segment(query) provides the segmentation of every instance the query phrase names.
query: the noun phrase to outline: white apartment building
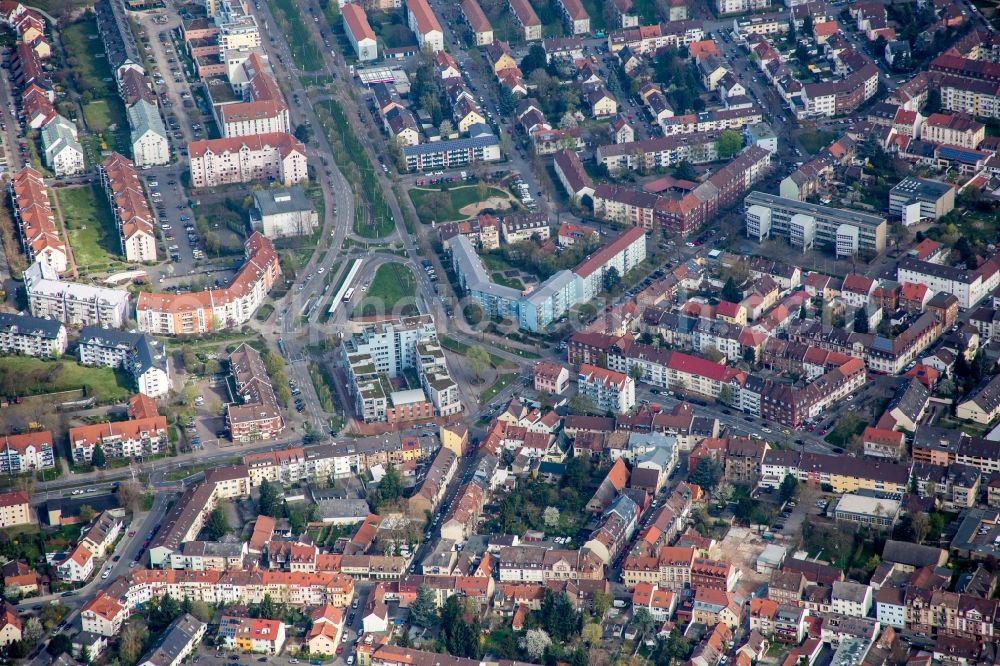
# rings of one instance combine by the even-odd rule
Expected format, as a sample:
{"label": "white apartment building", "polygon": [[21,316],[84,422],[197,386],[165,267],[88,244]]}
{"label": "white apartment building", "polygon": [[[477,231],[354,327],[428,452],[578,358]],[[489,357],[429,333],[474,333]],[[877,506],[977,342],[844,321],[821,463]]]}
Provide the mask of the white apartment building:
{"label": "white apartment building", "polygon": [[141,99],[127,109],[127,116],[131,131],[131,140],[134,163],[140,167],[162,165],[168,164],[170,160],[170,152],[166,129],[155,105],[146,100]]}
{"label": "white apartment building", "polygon": [[426,0],[406,0],[407,17],[409,29],[416,35],[418,44],[422,49],[427,48],[434,53],[444,50],[443,32],[436,16]]}
{"label": "white apartment building", "polygon": [[54,452],[53,437],[51,431],[37,431],[18,435],[6,435],[0,436],[0,473],[7,474],[17,474],[37,470],[50,469],[54,467]]}
{"label": "white apartment building", "polygon": [[832,586],[831,597],[831,611],[838,614],[861,618],[867,617],[872,605],[872,589],[866,584],[849,581],[835,581]]}
{"label": "white apartment building", "polygon": [[85,168],[83,149],[78,140],[77,129],[74,123],[61,116],[57,116],[41,129],[41,139],[46,164],[56,176],[66,176],[81,173]]}
{"label": "white apartment building", "polygon": [[302,188],[298,185],[285,189],[254,190],[253,195],[253,205],[250,211],[251,224],[268,238],[308,235],[314,231],[319,223],[318,215]]}
{"label": "white apartment building", "polygon": [[715,5],[718,15],[739,14],[762,10],[771,7],[771,0],[715,0]]}
{"label": "white apartment building", "polygon": [[54,357],[65,353],[67,346],[67,335],[65,326],[58,321],[4,312],[0,312],[0,353],[7,355],[19,355],[41,357]]}
{"label": "white apartment building", "polygon": [[122,328],[128,318],[129,293],[124,290],[107,288],[69,282],[60,280],[57,272],[45,264],[36,261],[23,273],[30,313],[36,317],[58,320],[68,325],[85,326],[105,326],[113,328]]}
{"label": "white apartment building", "polygon": [[195,141],[188,145],[192,186],[197,188],[214,187],[219,185],[257,181],[278,182],[288,186],[307,180],[308,176],[307,160],[304,145],[288,133],[277,132],[252,136]]}
{"label": "white apartment building", "polygon": [[628,413],[635,407],[635,380],[628,375],[612,370],[608,370],[584,363],[580,368],[578,379],[578,390],[580,394],[590,399],[599,410],[617,413]]}
{"label": "white apartment building", "polygon": [[985,280],[981,269],[973,270],[921,261],[911,257],[902,257],[897,269],[897,278],[901,283],[908,282],[925,285],[932,292],[942,292],[956,296],[959,302],[959,307],[965,309],[972,307],[997,287],[1000,282],[1000,273],[991,270]]}
{"label": "white apartment building", "polygon": [[127,261],[138,262],[157,261],[157,242],[154,219],[136,170],[132,162],[118,153],[112,153],[100,166],[101,181],[118,224],[120,241],[123,255]]}
{"label": "white apartment building", "polygon": [[135,380],[139,391],[152,398],[164,397],[171,390],[171,382],[168,356],[161,343],[145,334],[127,332],[97,327],[85,327],[81,332],[79,342],[79,353],[81,365],[119,368],[131,373]]}
{"label": "white apartment building", "polygon": [[351,3],[345,5],[341,11],[346,34],[359,60],[363,62],[376,60],[378,56],[378,50],[376,36],[369,23],[364,10],[359,4]]}

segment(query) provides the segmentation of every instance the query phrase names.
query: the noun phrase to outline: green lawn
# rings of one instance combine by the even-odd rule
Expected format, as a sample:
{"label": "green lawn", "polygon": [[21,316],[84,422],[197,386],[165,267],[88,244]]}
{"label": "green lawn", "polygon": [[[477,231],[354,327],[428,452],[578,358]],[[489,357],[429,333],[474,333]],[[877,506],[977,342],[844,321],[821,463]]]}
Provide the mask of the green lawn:
{"label": "green lawn", "polygon": [[9,397],[79,389],[83,388],[89,396],[95,397],[99,402],[124,400],[132,395],[130,378],[123,373],[118,373],[107,367],[85,367],[69,359],[56,361],[29,357],[12,357],[0,357],[0,394]]}
{"label": "green lawn", "polygon": [[414,188],[409,190],[409,195],[422,224],[429,224],[433,221],[439,222],[456,221],[468,219],[475,216],[464,214],[459,210],[470,204],[475,204],[493,197],[508,197],[507,193],[499,189],[490,187],[485,190],[485,197],[480,198],[478,186],[461,186],[444,191],[448,198],[440,196],[442,192],[436,189]]}
{"label": "green lawn", "polygon": [[315,105],[323,129],[333,150],[333,156],[340,170],[355,192],[355,206],[352,227],[354,232],[366,238],[379,238],[389,235],[396,227],[373,166],[362,144],[351,128],[344,111],[335,100],[326,100]]}
{"label": "green lawn", "polygon": [[256,320],[263,322],[267,320],[269,316],[273,313],[274,309],[273,305],[269,303],[264,303],[258,310],[255,316]]}
{"label": "green lawn", "polygon": [[517,377],[515,373],[501,374],[493,384],[480,395],[480,402],[485,403],[491,400],[500,392],[514,381]]}
{"label": "green lawn", "polygon": [[294,0],[269,0],[269,4],[282,32],[285,36],[292,53],[293,60],[298,68],[307,72],[313,72],[322,70],[324,65],[321,50],[314,44],[309,31],[302,17],[304,16],[300,8],[296,7]]}
{"label": "green lawn", "polygon": [[404,315],[419,314],[414,301],[416,286],[416,280],[410,268],[404,265],[396,263],[388,263],[379,266],[364,299],[357,304],[354,310],[354,316],[371,316],[397,312]]}
{"label": "green lawn", "polygon": [[523,283],[518,278],[508,278],[500,272],[492,272],[492,278],[495,283],[512,288],[520,290],[524,289]]}
{"label": "green lawn", "polygon": [[60,188],[56,190],[58,200],[78,269],[84,272],[91,271],[105,271],[120,263],[120,246],[118,232],[110,207],[103,193],[96,185]]}
{"label": "green lawn", "polygon": [[83,109],[84,117],[87,125],[92,131],[99,132],[105,131],[112,122],[110,108],[108,104],[105,100],[95,100],[84,106]]}

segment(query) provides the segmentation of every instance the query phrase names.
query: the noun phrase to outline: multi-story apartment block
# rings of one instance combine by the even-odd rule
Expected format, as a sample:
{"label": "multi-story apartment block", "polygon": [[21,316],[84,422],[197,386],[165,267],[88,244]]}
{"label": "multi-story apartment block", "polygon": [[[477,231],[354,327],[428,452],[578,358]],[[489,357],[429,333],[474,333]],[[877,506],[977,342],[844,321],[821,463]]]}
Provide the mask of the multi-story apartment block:
{"label": "multi-story apartment block", "polygon": [[685,160],[696,165],[719,159],[716,150],[719,136],[716,131],[694,137],[679,134],[636,141],[628,143],[607,144],[597,147],[596,159],[613,173],[631,170],[644,170],[649,171],[676,165]]}
{"label": "multi-story apartment block", "polygon": [[281,272],[278,256],[271,241],[256,231],[244,243],[245,262],[227,287],[184,294],[154,293],[141,292],[136,307],[136,314],[139,330],[160,335],[194,335],[237,327],[249,321],[275,284]]}
{"label": "multi-story apartment block", "polygon": [[861,212],[827,207],[756,191],[750,193],[745,200],[745,216],[747,236],[760,241],[774,234],[789,238],[789,243],[807,252],[818,245],[834,248],[839,256],[852,256],[861,251],[877,254],[885,251],[887,223],[884,217]]}
{"label": "multi-story apartment block", "polygon": [[902,494],[906,491],[910,479],[909,466],[901,464],[822,454],[794,453],[772,450],[765,453],[761,468],[760,486],[777,488],[788,474],[792,474],[802,483],[829,484],[837,494],[852,493],[863,490]]}
{"label": "multi-story apartment block", "polygon": [[30,500],[26,492],[15,491],[0,494],[0,528],[6,528],[33,522],[31,517]]}
{"label": "multi-story apartment block", "polygon": [[878,69],[872,62],[867,62],[863,66],[849,73],[845,78],[835,81],[807,84],[802,87],[802,97],[804,105],[799,113],[802,117],[831,116],[849,113],[874,96],[878,89]]}
{"label": "multi-story apartment block", "polygon": [[964,114],[956,113],[933,113],[924,122],[921,127],[921,139],[932,143],[958,146],[969,149],[976,149],[985,137],[985,125]]}
{"label": "multi-story apartment block", "polygon": [[91,462],[95,450],[98,445],[107,458],[141,458],[147,455],[154,455],[164,450],[169,443],[166,418],[162,416],[158,415],[124,421],[112,422],[69,428],[69,443],[73,462],[79,464]]}
{"label": "multi-story apartment block", "polygon": [[478,123],[468,126],[469,137],[407,146],[402,147],[408,171],[429,171],[459,167],[481,162],[494,162],[501,159],[500,143],[497,137],[487,125]]}
{"label": "multi-story apartment block", "polygon": [[463,0],[462,5],[462,15],[474,34],[475,42],[476,46],[485,46],[494,42],[493,28],[484,12],[479,4],[478,0]]}
{"label": "multi-story apartment block", "polygon": [[155,262],[157,258],[157,242],[154,219],[136,170],[131,161],[117,153],[112,153],[100,166],[101,181],[114,214],[118,228],[122,254],[127,261],[136,262]]}
{"label": "multi-story apartment block", "polygon": [[132,152],[136,164],[141,167],[169,164],[170,154],[168,135],[156,105],[145,99],[140,99],[127,109],[127,117],[131,130],[131,138]]}
{"label": "multi-story apartment block", "polygon": [[83,326],[91,325],[118,328],[123,327],[128,318],[129,292],[122,290],[68,282],[60,280],[56,269],[47,264],[37,261],[24,272],[24,281],[30,313],[36,317],[58,320],[68,325]]}
{"label": "multi-story apartment block", "polygon": [[11,355],[15,354],[40,357],[56,357],[66,352],[67,344],[66,328],[61,322],[24,315],[0,312],[0,353]]}
{"label": "multi-story apartment block", "polygon": [[764,10],[770,8],[772,4],[771,0],[715,0],[715,7],[717,15],[732,15]]}
{"label": "multi-story apartment block", "polygon": [[897,278],[901,283],[906,282],[924,285],[933,292],[941,292],[954,295],[958,300],[959,307],[966,309],[974,306],[984,297],[995,289],[1000,283],[1000,271],[996,270],[1000,262],[1000,256],[993,256],[977,268],[972,270],[929,262],[906,256],[901,259],[897,269]]}
{"label": "multi-story apartment block", "polygon": [[192,187],[196,188],[215,187],[219,185],[257,181],[279,182],[287,186],[308,180],[307,160],[304,145],[287,132],[273,132],[264,134],[195,141],[188,144]]}
{"label": "multi-story apartment block", "polygon": [[580,394],[590,399],[598,410],[619,413],[629,413],[635,406],[635,382],[633,378],[626,374],[589,365],[584,365],[580,367],[578,378],[578,389]]}
{"label": "multi-story apartment block", "polygon": [[124,370],[130,373],[136,381],[138,391],[150,397],[156,398],[164,396],[172,389],[168,355],[160,342],[145,334],[120,331],[95,327],[86,327],[81,330],[79,342],[80,361],[83,365],[111,367]]}
{"label": "multi-story apartment block", "polygon": [[28,433],[0,436],[0,473],[11,475],[34,471],[54,468],[55,462],[53,439],[51,431],[38,431]]}
{"label": "multi-story apartment block", "polygon": [[240,402],[226,404],[226,422],[234,442],[245,442],[272,438],[283,432],[284,424],[271,380],[259,352],[246,344],[241,344],[229,356],[229,367]]}
{"label": "multi-story apartment block", "polygon": [[344,24],[345,31],[359,61],[365,62],[378,59],[378,50],[376,36],[369,23],[365,12],[360,5],[350,3],[345,5],[341,11]]}
{"label": "multi-story apartment block", "polygon": [[564,25],[568,34],[575,35],[588,34],[590,31],[590,16],[579,0],[558,0],[556,5],[562,15]]}
{"label": "multi-story apartment block", "polygon": [[406,0],[407,23],[410,29],[417,37],[418,46],[428,49],[433,53],[444,50],[443,32],[436,16],[426,0]]}
{"label": "multi-story apartment block", "polygon": [[662,48],[671,47],[689,46],[694,42],[703,40],[705,35],[701,21],[674,20],[661,24],[614,31],[608,35],[610,52],[616,53],[627,46],[633,53],[642,56],[649,55]]}
{"label": "multi-story apartment block", "polygon": [[67,176],[81,173],[85,168],[85,163],[83,149],[78,140],[76,124],[58,115],[42,127],[40,135],[46,166],[58,176]]}
{"label": "multi-story apartment block", "polygon": [[68,269],[68,256],[65,242],[61,239],[52,209],[48,190],[41,173],[30,167],[25,167],[15,174],[8,187],[12,205],[20,234],[22,247],[28,260],[40,263],[52,269],[56,274],[64,272]]}
{"label": "multi-story apartment block", "polygon": [[530,546],[511,546],[500,549],[499,558],[499,582],[534,582],[543,583],[549,580],[601,580],[604,576],[604,567],[600,560],[587,550],[560,550],[541,548]]}
{"label": "multi-story apartment block", "polygon": [[508,0],[508,5],[512,15],[518,25],[522,28],[524,41],[532,41],[542,39],[542,24],[540,20],[528,0]]}

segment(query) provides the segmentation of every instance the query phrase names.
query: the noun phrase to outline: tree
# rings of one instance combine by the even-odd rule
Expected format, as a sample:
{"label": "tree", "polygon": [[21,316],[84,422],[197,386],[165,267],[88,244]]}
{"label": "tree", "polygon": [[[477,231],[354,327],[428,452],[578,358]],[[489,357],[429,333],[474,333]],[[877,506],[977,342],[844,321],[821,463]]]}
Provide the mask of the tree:
{"label": "tree", "polygon": [[543,518],[544,524],[548,527],[558,527],[560,520],[560,513],[558,508],[554,506],[547,506],[543,512]]}
{"label": "tree", "polygon": [[138,510],[144,494],[142,488],[137,482],[131,481],[122,481],[116,490],[115,494],[120,506],[134,513]]}
{"label": "tree", "polygon": [[798,488],[798,480],[793,474],[786,474],[779,488],[779,498],[782,503],[787,502],[795,496]]}
{"label": "tree", "polygon": [[932,85],[928,90],[927,98],[921,112],[922,115],[927,116],[931,114],[940,112],[942,107],[941,95],[939,89]]}
{"label": "tree", "polygon": [[603,633],[601,625],[598,623],[588,623],[583,628],[581,632],[582,639],[589,645],[592,646],[596,645],[601,641]]}
{"label": "tree", "polygon": [[621,277],[616,267],[612,266],[605,271],[602,280],[602,285],[605,291],[612,291],[621,283]]}
{"label": "tree", "polygon": [[28,647],[35,647],[45,634],[44,629],[39,619],[35,617],[31,617],[25,621],[22,631],[22,639]]}
{"label": "tree", "polygon": [[490,356],[485,348],[477,346],[470,348],[465,357],[466,365],[477,381],[481,381],[487,369],[490,365]]}
{"label": "tree", "polygon": [[395,465],[389,464],[386,469],[385,474],[379,483],[378,487],[375,492],[376,506],[382,506],[393,502],[397,500],[402,496],[403,486],[401,477]]}
{"label": "tree", "polygon": [[304,144],[309,144],[312,137],[312,130],[310,126],[303,124],[299,124],[294,131],[294,137]]}
{"label": "tree", "polygon": [[540,659],[544,654],[546,649],[550,646],[552,642],[548,634],[543,629],[530,629],[522,640],[521,645],[530,658],[536,661]]}
{"label": "tree", "polygon": [[802,30],[803,34],[811,37],[814,33],[814,23],[813,19],[811,15],[807,15],[803,21],[803,25]]}
{"label": "tree", "polygon": [[687,160],[683,160],[674,167],[674,177],[683,180],[694,180],[697,176],[692,164]]}
{"label": "tree", "polygon": [[261,482],[258,505],[258,510],[261,515],[277,518],[282,517],[284,512],[284,502],[280,488],[266,479]]}
{"label": "tree", "polygon": [[450,135],[454,132],[454,127],[452,122],[448,118],[441,121],[439,128],[439,132],[443,139],[451,136]]}
{"label": "tree", "polygon": [[735,130],[727,129],[721,134],[717,143],[716,148],[719,159],[730,159],[741,151],[743,147],[743,137],[741,133]]}
{"label": "tree", "polygon": [[806,319],[808,315],[807,308],[805,302],[803,302],[800,307],[799,316],[800,321]]}
{"label": "tree", "polygon": [[724,354],[715,347],[711,345],[707,345],[702,351],[703,356],[714,363],[720,363],[726,358]]}
{"label": "tree", "polygon": [[646,637],[650,635],[654,627],[654,621],[647,608],[639,607],[634,614],[631,623],[636,635],[636,647],[633,654],[637,653],[640,646]]}
{"label": "tree", "polygon": [[689,477],[690,481],[708,492],[710,492],[718,483],[722,477],[723,471],[721,464],[717,461],[709,458],[705,458],[700,461],[695,469]]}
{"label": "tree", "polygon": [[865,308],[860,308],[856,310],[854,317],[854,331],[860,333],[869,333],[869,322]]}
{"label": "tree", "polygon": [[915,512],[910,515],[910,525],[916,543],[922,544],[927,537],[930,530],[930,520],[927,514],[922,512]]}
{"label": "tree", "polygon": [[525,78],[529,77],[534,71],[540,69],[545,70],[547,65],[547,58],[544,48],[536,42],[532,44],[527,54],[522,60],[520,64],[520,68],[522,73]]}
{"label": "tree", "polygon": [[728,384],[723,384],[720,390],[718,398],[717,397],[718,402],[724,405],[731,405],[733,401],[733,388]]}
{"label": "tree", "polygon": [[[562,129],[573,129],[578,127],[578,123],[575,116],[571,112],[567,111],[560,120],[559,127]],[[569,138],[575,145],[576,139],[572,136],[563,138]]]}
{"label": "tree", "polygon": [[205,525],[205,533],[207,538],[212,541],[218,541],[231,531],[230,525],[223,507],[216,507],[211,511]]}
{"label": "tree", "polygon": [[99,468],[104,468],[107,462],[105,452],[104,454],[103,447],[99,444],[95,444],[92,454],[92,458],[91,461],[94,467]]}
{"label": "tree", "polygon": [[724,284],[721,293],[722,300],[733,303],[738,303],[742,300],[743,296],[735,281],[732,277],[729,277]]}
{"label": "tree", "polygon": [[409,617],[412,625],[423,628],[428,628],[434,626],[437,621],[437,608],[433,591],[425,584],[421,584],[418,588],[415,600],[410,605],[409,611],[410,613]]}
{"label": "tree", "polygon": [[632,365],[629,369],[629,376],[636,381],[640,381],[644,376],[644,370],[642,366],[638,363]]}
{"label": "tree", "polygon": [[[64,653],[70,653],[72,649],[72,642],[69,636],[63,633],[60,633],[53,636],[45,650],[50,654],[56,657]],[[135,660],[128,665],[131,666],[138,660],[138,655]],[[24,644],[23,639],[20,643]]]}
{"label": "tree", "polygon": [[723,479],[716,486],[712,494],[719,504],[727,504],[733,497],[735,490],[732,484]]}
{"label": "tree", "polygon": [[85,523],[89,523],[93,519],[96,514],[96,512],[94,508],[88,504],[85,504],[80,507],[79,512],[80,519]]}
{"label": "tree", "polygon": [[257,617],[264,619],[278,619],[278,611],[270,594],[265,594],[260,604],[256,609]]}
{"label": "tree", "polygon": [[593,402],[588,396],[579,393],[570,399],[567,406],[568,406],[570,412],[576,414],[588,414],[596,412],[596,407]]}
{"label": "tree", "polygon": [[118,653],[121,660],[125,666],[132,666],[137,663],[143,652],[145,643],[148,638],[148,631],[143,625],[137,624],[129,624],[122,631],[120,635]]}

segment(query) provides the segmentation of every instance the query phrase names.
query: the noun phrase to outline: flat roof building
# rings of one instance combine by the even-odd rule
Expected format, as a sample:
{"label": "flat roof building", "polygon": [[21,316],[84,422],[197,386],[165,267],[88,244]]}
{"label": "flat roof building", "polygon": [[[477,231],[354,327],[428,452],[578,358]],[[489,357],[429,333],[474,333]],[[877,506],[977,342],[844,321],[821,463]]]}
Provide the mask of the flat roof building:
{"label": "flat roof building", "polygon": [[952,211],[955,205],[955,188],[944,182],[913,177],[907,177],[890,190],[889,199],[890,215],[899,216],[904,225],[909,226],[925,220],[936,220]]}
{"label": "flat roof building", "polygon": [[[835,208],[800,201],[762,192],[753,191],[745,199],[745,214],[747,236],[760,241],[774,234],[787,238],[791,244],[805,251],[813,248],[814,244],[832,248],[841,256],[850,256],[860,251],[878,254],[885,250],[887,223],[884,217],[853,210]],[[855,234],[844,226],[857,229],[857,244],[851,241]]]}

